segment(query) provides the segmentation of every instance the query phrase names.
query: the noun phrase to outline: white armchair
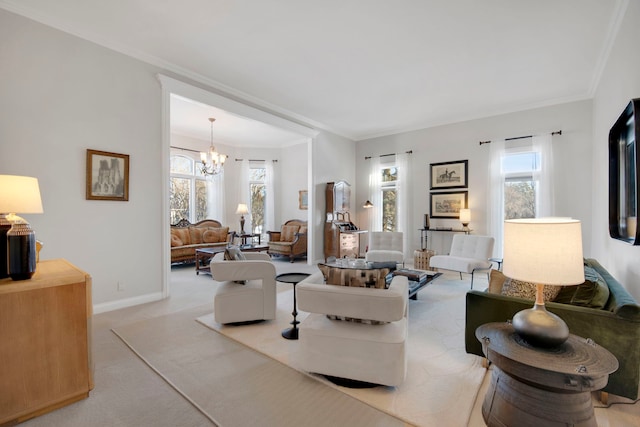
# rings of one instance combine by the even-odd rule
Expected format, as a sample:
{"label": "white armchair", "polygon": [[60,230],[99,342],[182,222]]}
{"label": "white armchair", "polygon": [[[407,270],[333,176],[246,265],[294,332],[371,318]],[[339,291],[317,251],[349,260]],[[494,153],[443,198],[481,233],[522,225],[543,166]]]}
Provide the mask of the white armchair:
{"label": "white armchair", "polygon": [[[298,363],[306,371],[330,376],[371,383],[392,386],[400,385],[405,380],[407,363],[406,343],[408,334],[407,318],[408,306],[408,282],[406,277],[395,276],[388,289],[354,287],[323,284],[322,274],[315,274],[297,285],[298,308],[311,314],[300,323]],[[347,318],[352,320],[340,320],[335,318]]]}
{"label": "white armchair", "polygon": [[494,238],[487,236],[479,236],[463,234],[457,234],[453,236],[452,243],[449,255],[440,255],[432,256],[429,261],[430,268],[434,268],[456,271],[460,273],[460,277],[462,280],[462,273],[471,273],[471,289],[473,289],[473,280],[475,271],[490,270],[493,264],[489,261],[493,251]]}
{"label": "white armchair", "polygon": [[403,245],[403,232],[369,232],[369,246],[365,256],[366,261],[371,262],[387,262],[392,261],[397,263],[404,264]]}
{"label": "white armchair", "polygon": [[223,324],[263,320],[275,319],[276,307],[276,270],[267,253],[242,253],[247,260],[236,260],[232,261],[213,259],[210,264],[210,268],[213,279],[220,282],[214,298],[214,317],[216,322]]}

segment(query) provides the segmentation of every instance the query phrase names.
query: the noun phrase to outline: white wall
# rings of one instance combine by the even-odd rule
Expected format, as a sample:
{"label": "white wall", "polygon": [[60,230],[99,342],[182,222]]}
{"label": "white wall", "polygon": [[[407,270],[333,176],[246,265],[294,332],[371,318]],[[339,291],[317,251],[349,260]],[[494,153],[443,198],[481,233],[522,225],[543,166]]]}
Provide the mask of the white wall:
{"label": "white wall", "polygon": [[610,54],[594,98],[593,131],[593,173],[592,177],[593,195],[592,211],[593,215],[593,243],[592,250],[595,256],[630,292],[636,299],[640,301],[640,246],[633,246],[609,237],[608,226],[608,132],[631,99],[640,97],[640,57],[637,52],[640,41],[640,27],[638,23],[640,16],[640,3],[631,1],[628,5],[627,11]]}
{"label": "white wall", "polygon": [[[160,293],[161,269],[157,268],[161,255],[158,234],[160,227],[161,191],[160,150],[161,144],[160,85],[155,76],[158,69],[4,11],[0,11],[0,37],[2,41],[0,67],[0,173],[36,176],[39,180],[44,209],[44,215],[32,215],[27,218],[44,244],[41,254],[42,259],[64,258],[93,275],[93,302],[104,302]],[[85,200],[86,148],[130,154],[129,202]],[[124,282],[124,291],[117,291],[117,281]]]}
{"label": "white wall", "polygon": [[[162,172],[162,89],[157,77],[159,73],[179,78],[174,74],[0,9],[0,173],[34,176],[39,179],[45,214],[26,216],[35,230],[37,238],[43,241],[42,259],[65,258],[90,274],[93,279],[93,300],[99,311],[161,298],[163,273],[162,235],[169,232],[162,227],[162,192],[166,185]],[[130,155],[130,196],[128,202],[92,201],[85,200],[85,149],[96,149]],[[318,157],[338,168],[335,157],[330,160],[323,154],[335,151],[335,140],[349,142],[322,131],[313,143]],[[282,184],[288,199],[296,198],[301,182]],[[322,227],[315,227],[314,241],[322,243]],[[352,156],[345,156],[346,169],[352,169]],[[233,205],[227,219],[232,222],[236,216]],[[301,168],[300,163],[285,166],[282,170]],[[124,291],[117,291],[117,281],[124,283]],[[320,179],[325,182],[327,175],[323,173]],[[251,154],[262,154],[252,149]]]}
{"label": "white wall", "polygon": [[[479,146],[479,141],[513,137],[562,130],[562,135],[553,137],[555,168],[556,215],[575,217],[583,222],[584,245],[586,255],[590,247],[591,213],[591,151],[591,101],[581,101],[442,126],[357,142],[356,154],[358,219],[364,225],[367,213],[361,206],[368,197],[368,162],[364,157],[412,150],[414,208],[411,216],[413,220],[408,232],[412,249],[420,248],[420,234],[417,230],[423,226],[423,215],[429,212],[429,164],[460,160],[469,160],[468,200],[472,215],[470,226],[475,234],[488,234],[489,173],[488,166],[490,144]],[[451,234],[431,233],[432,238],[429,246],[440,253],[448,252]],[[461,228],[458,220],[432,219],[431,226]]]}
{"label": "white wall", "polygon": [[313,228],[314,232],[313,251],[313,261],[324,260],[324,228],[326,217],[325,191],[327,183],[344,180],[351,184],[352,188],[351,197],[351,206],[355,206],[355,189],[356,176],[354,167],[355,159],[355,143],[342,137],[327,133],[322,133],[314,140],[312,151],[312,164],[314,175],[312,193],[308,196],[313,198],[313,204],[309,207],[315,211]]}

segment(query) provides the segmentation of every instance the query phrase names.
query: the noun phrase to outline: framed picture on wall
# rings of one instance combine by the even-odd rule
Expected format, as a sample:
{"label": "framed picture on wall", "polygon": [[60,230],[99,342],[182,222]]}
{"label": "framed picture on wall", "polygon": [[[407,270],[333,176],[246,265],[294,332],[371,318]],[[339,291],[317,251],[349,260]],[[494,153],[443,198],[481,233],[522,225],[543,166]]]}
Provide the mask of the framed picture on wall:
{"label": "framed picture on wall", "polygon": [[468,188],[468,160],[458,160],[460,161],[455,161],[439,163],[432,163],[430,166],[430,190],[458,188]]}
{"label": "framed picture on wall", "polygon": [[306,190],[300,190],[299,193],[299,209],[303,210],[307,210],[308,208],[308,191]]}
{"label": "framed picture on wall", "polygon": [[87,149],[86,160],[86,200],[92,200],[128,201],[129,179],[129,155]]}
{"label": "framed picture on wall", "polygon": [[448,192],[430,193],[431,218],[458,218],[460,210],[467,207],[468,191],[461,191],[459,192]]}

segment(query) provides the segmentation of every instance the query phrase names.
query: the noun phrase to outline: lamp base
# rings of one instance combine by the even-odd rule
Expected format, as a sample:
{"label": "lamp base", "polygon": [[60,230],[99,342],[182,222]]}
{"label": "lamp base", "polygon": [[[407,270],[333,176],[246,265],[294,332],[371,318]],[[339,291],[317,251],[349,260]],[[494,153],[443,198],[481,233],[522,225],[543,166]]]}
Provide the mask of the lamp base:
{"label": "lamp base", "polygon": [[547,311],[544,304],[536,303],[532,308],[523,310],[515,314],[512,320],[512,324],[516,332],[526,341],[530,344],[535,347],[549,348],[556,347],[565,342],[569,336],[569,330],[567,325],[561,318],[554,314]]}
{"label": "lamp base", "polygon": [[11,223],[6,219],[6,214],[0,213],[0,279],[8,278],[8,272],[7,239],[7,233],[11,227]]}
{"label": "lamp base", "polygon": [[36,243],[35,234],[28,223],[14,223],[11,229],[7,232],[8,260],[8,273],[11,278],[16,281],[30,279],[36,271]]}
{"label": "lamp base", "polygon": [[240,228],[241,226],[240,234],[243,235],[245,234],[244,227],[245,223],[245,219],[243,215],[242,215],[240,219]]}

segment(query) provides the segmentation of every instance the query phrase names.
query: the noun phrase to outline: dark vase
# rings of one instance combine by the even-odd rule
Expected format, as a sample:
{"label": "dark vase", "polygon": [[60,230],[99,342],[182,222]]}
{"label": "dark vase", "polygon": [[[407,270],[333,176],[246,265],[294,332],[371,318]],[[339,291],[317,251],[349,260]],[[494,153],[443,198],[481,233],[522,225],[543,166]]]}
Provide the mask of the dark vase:
{"label": "dark vase", "polygon": [[0,214],[0,279],[8,278],[8,270],[7,233],[11,227],[11,223],[7,220],[5,214]]}
{"label": "dark vase", "polygon": [[29,225],[24,223],[14,223],[12,227],[7,234],[8,258],[8,272],[10,277],[14,280],[27,280],[31,278],[35,272],[36,268],[36,243],[35,234]]}

